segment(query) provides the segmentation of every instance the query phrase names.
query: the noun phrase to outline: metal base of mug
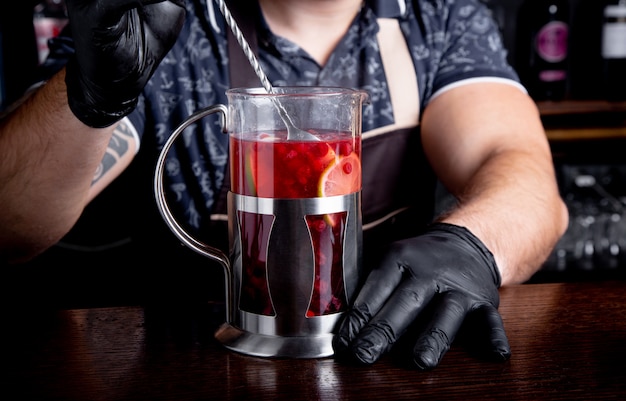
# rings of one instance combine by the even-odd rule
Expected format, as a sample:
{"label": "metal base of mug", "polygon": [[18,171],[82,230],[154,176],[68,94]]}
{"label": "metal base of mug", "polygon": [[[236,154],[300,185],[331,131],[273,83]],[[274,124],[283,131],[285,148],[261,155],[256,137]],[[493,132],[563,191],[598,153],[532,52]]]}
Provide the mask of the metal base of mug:
{"label": "metal base of mug", "polygon": [[286,358],[307,359],[328,357],[334,354],[332,344],[333,334],[325,334],[312,336],[290,337],[266,335],[247,332],[237,328],[225,322],[216,332],[215,337],[222,345],[231,350],[240,353],[252,356],[272,358]]}

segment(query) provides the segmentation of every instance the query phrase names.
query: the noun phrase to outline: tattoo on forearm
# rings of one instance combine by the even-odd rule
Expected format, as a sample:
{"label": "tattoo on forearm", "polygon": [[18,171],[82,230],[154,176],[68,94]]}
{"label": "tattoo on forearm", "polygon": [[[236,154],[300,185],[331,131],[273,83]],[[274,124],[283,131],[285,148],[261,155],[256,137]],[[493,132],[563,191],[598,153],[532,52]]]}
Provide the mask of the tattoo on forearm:
{"label": "tattoo on forearm", "polygon": [[123,156],[129,152],[130,148],[129,142],[133,140],[133,136],[125,123],[121,122],[115,129],[108,145],[107,149],[92,181],[92,185],[101,179],[107,172],[111,170],[114,166]]}

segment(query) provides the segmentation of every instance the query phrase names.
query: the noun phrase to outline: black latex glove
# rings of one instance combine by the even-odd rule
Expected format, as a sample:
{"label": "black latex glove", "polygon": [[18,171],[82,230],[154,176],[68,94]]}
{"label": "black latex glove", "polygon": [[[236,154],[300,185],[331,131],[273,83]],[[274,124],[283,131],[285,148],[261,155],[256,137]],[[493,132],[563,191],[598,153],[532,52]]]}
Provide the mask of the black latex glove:
{"label": "black latex glove", "polygon": [[412,361],[416,367],[426,370],[436,367],[450,347],[463,323],[471,318],[471,329],[481,335],[480,341],[492,358],[505,361],[510,355],[510,348],[498,310],[500,276],[493,256],[480,240],[465,228],[450,224],[438,223],[433,225],[422,235],[393,243],[384,258],[381,265],[370,273],[353,306],[343,319],[333,344],[337,357],[355,360],[360,363],[371,364],[388,351],[427,308],[432,315],[419,329],[417,338],[410,339],[413,346]]}
{"label": "black latex glove", "polygon": [[75,45],[75,55],[68,63],[66,73],[66,82],[69,106],[78,119],[89,126],[99,128],[109,126],[128,114],[135,108],[138,96],[158,65],[173,45],[182,27],[185,15],[184,0],[66,0],[70,26]]}

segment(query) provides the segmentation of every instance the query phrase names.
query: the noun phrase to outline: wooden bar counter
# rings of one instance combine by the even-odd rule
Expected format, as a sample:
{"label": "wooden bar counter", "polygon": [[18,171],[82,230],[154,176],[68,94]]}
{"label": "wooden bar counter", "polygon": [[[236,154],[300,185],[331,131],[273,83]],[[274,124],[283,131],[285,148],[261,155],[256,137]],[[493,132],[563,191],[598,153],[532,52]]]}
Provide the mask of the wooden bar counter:
{"label": "wooden bar counter", "polygon": [[626,281],[587,283],[527,284],[502,288],[500,309],[512,348],[512,359],[503,363],[480,360],[471,355],[459,344],[455,344],[436,369],[426,372],[405,368],[390,355],[371,366],[346,366],[330,358],[311,360],[278,360],[249,357],[225,350],[212,336],[222,317],[221,304],[173,307],[116,307],[42,311],[36,308],[8,311],[4,304],[3,335],[4,384],[0,397],[5,400],[250,400],[452,400],[626,400]]}

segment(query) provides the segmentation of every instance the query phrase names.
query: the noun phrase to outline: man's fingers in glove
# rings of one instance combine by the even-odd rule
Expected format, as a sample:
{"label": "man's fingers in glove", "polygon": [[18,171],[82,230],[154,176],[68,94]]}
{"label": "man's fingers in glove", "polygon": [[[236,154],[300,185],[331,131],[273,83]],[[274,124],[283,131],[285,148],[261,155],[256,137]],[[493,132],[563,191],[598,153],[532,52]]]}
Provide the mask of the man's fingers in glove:
{"label": "man's fingers in glove", "polygon": [[370,364],[376,362],[382,355],[390,349],[424,309],[432,299],[435,294],[435,289],[430,282],[411,276],[405,279],[396,289],[381,309],[359,333],[349,346],[349,352],[359,363]]}
{"label": "man's fingers in glove", "polygon": [[386,264],[371,272],[360,291],[351,308],[343,318],[333,342],[333,347],[336,353],[340,355],[346,351],[353,339],[357,336],[360,331],[372,318],[380,309],[395,289],[402,279],[405,273],[403,269],[394,264]]}
{"label": "man's fingers in glove", "polygon": [[468,330],[473,334],[470,341],[467,346],[478,351],[481,356],[493,361],[504,361],[509,359],[511,355],[511,351],[509,343],[501,316],[496,308],[492,305],[488,304],[484,304],[472,312],[466,322]]}
{"label": "man's fingers in glove", "polygon": [[468,303],[465,295],[455,291],[441,293],[434,301],[434,305],[432,317],[425,329],[420,332],[413,348],[413,361],[416,367],[423,370],[429,370],[436,367],[450,347],[461,327],[469,311]]}
{"label": "man's fingers in glove", "polygon": [[185,10],[184,0],[179,1],[154,1],[151,3],[160,3],[154,5],[148,6],[145,2],[142,10],[143,18],[146,22],[146,27],[155,38],[158,41],[164,40],[173,42],[173,39],[164,39],[171,35],[171,27],[176,25],[180,22],[179,14],[181,10]]}

